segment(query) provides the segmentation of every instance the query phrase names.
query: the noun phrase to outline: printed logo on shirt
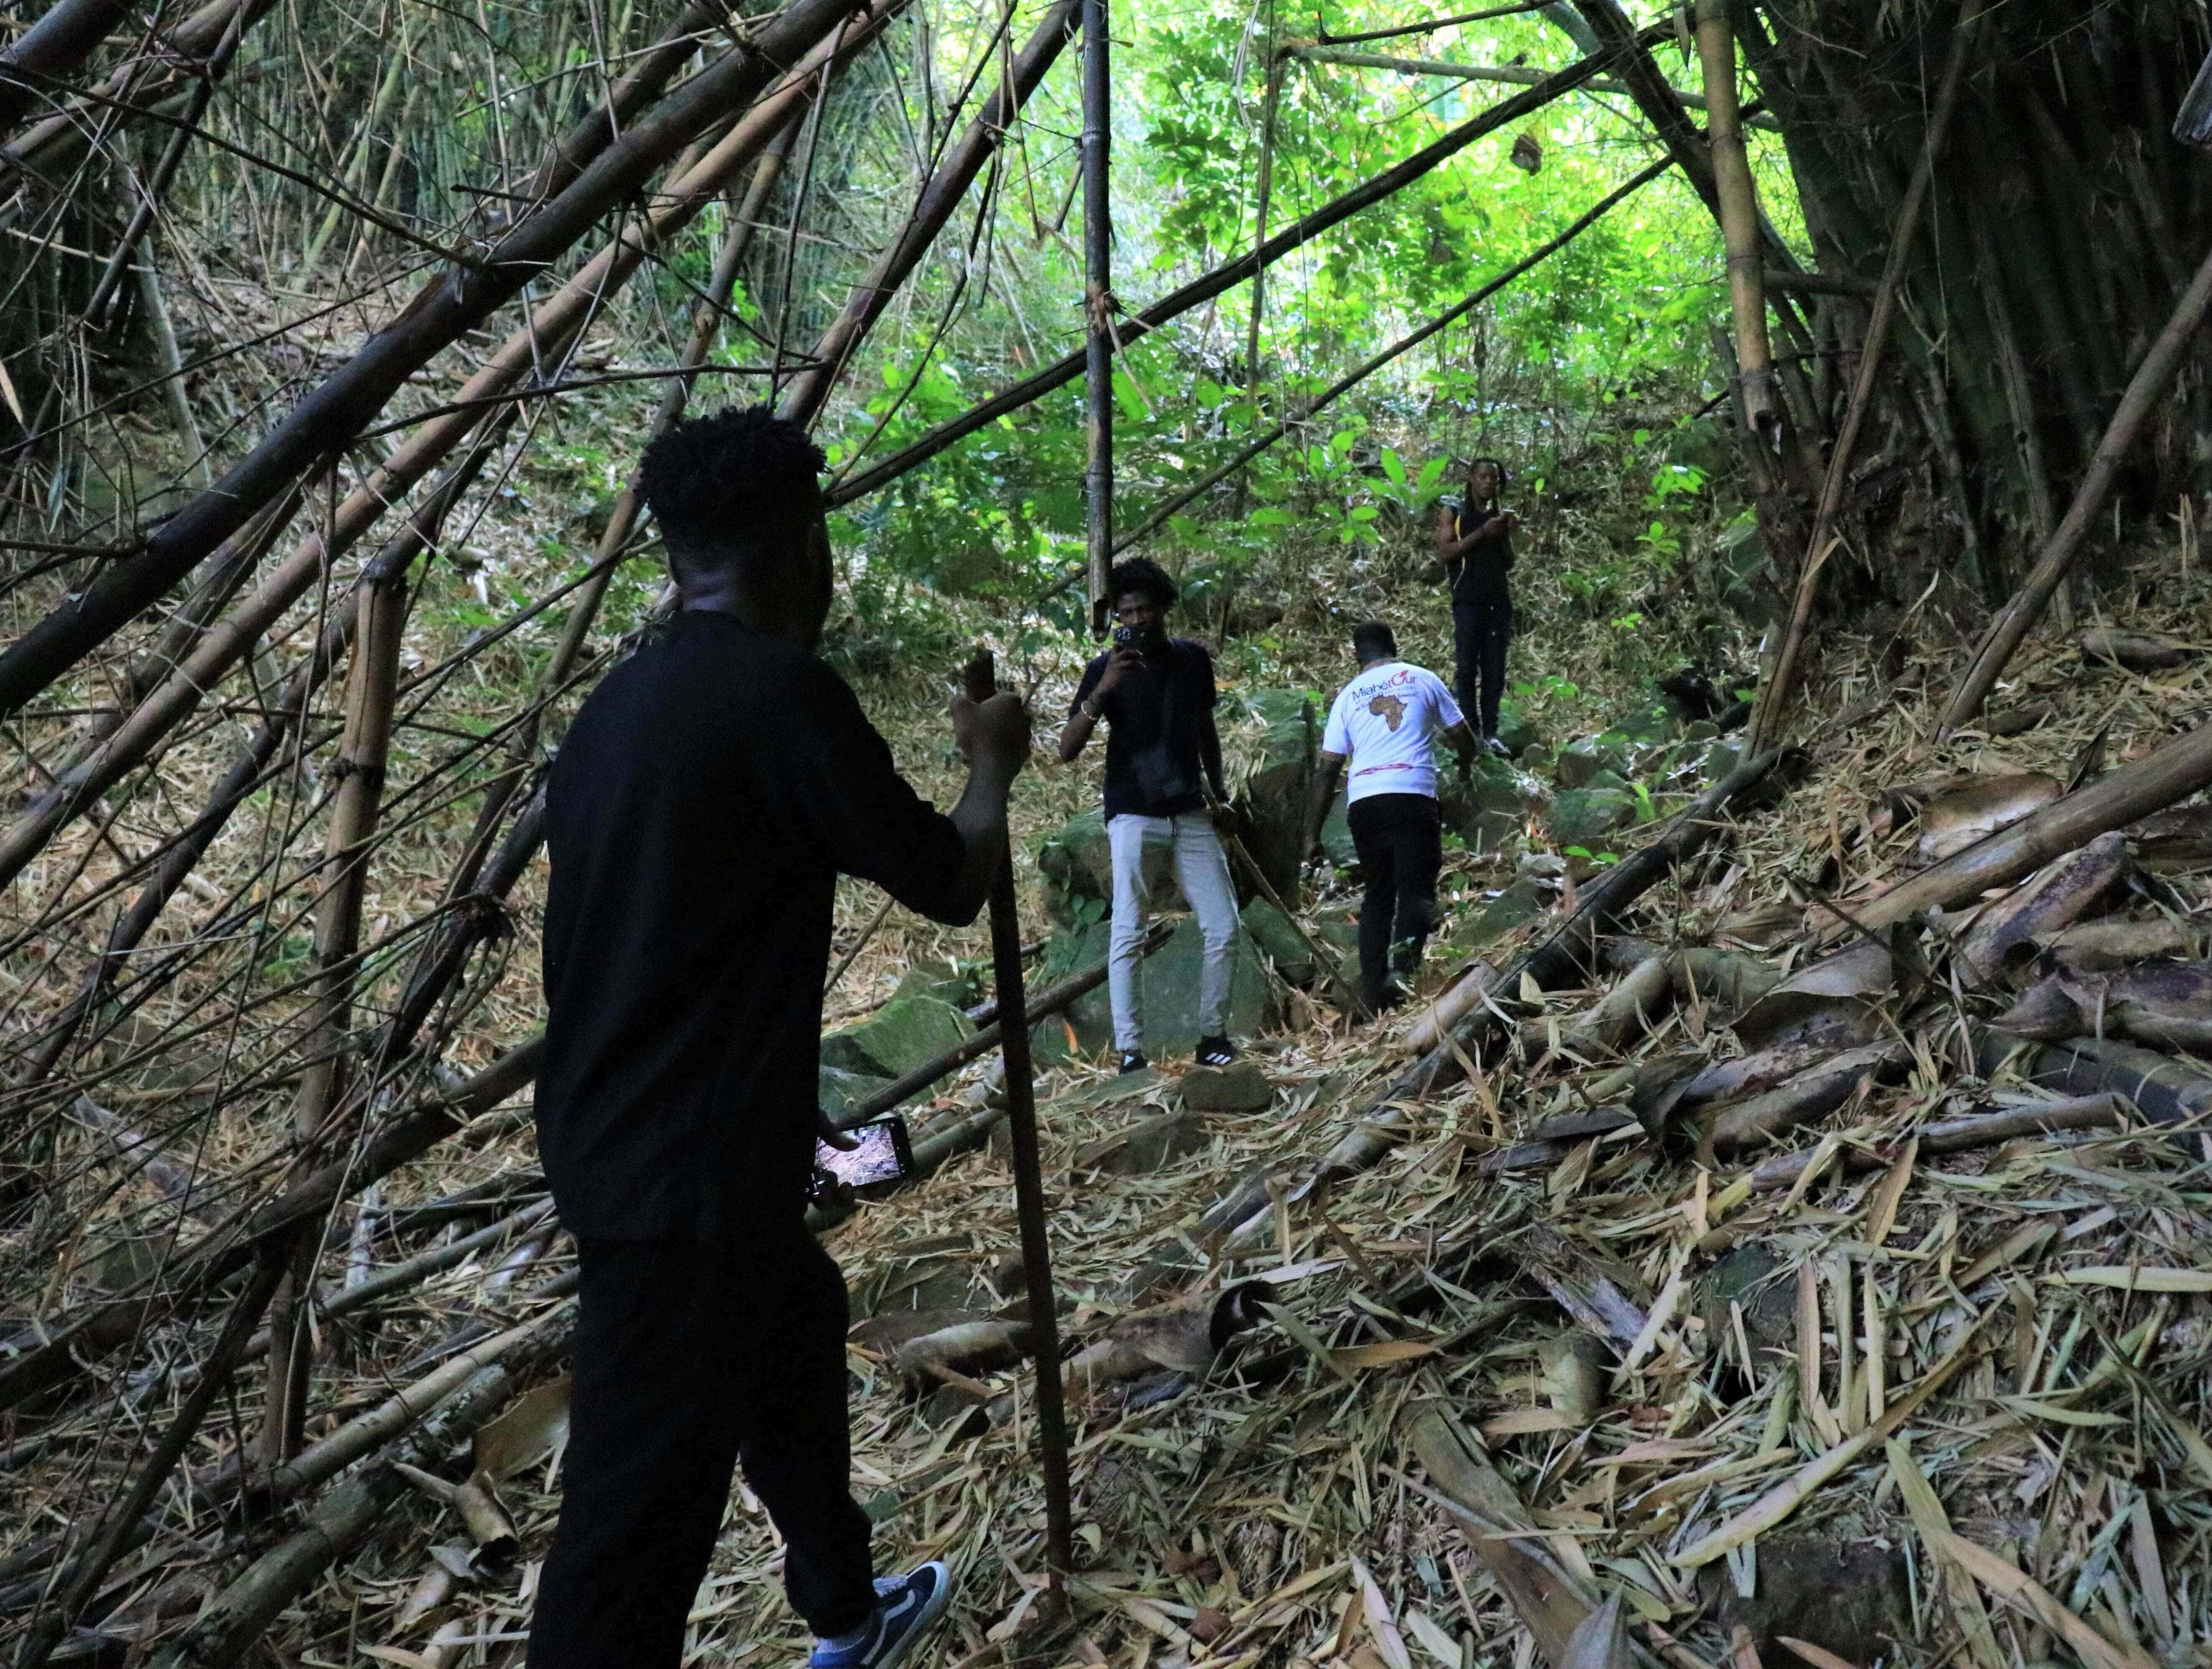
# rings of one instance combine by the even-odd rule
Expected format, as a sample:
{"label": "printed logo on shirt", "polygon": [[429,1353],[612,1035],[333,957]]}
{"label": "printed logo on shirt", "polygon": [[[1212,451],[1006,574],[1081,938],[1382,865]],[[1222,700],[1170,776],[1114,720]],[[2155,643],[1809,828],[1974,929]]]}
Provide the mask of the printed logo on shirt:
{"label": "printed logo on shirt", "polygon": [[1389,731],[1395,732],[1400,728],[1404,714],[1404,702],[1396,697],[1387,694],[1377,694],[1366,705],[1369,713],[1383,718]]}

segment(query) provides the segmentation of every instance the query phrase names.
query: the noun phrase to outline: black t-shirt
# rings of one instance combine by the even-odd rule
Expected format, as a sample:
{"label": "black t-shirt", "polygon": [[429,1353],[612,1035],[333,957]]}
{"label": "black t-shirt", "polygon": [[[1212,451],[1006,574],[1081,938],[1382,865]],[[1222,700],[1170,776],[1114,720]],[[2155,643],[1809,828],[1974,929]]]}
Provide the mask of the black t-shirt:
{"label": "black t-shirt", "polygon": [[542,1158],[563,1225],[582,1237],[702,1241],[795,1227],[802,1219],[817,1125],[819,1031],[837,873],[866,877],[918,912],[944,920],[966,859],[959,831],[907,786],[848,685],[812,654],[717,612],[689,611],[594,689],[562,744],[546,791],[550,874],[543,943],[548,1029],[535,1108]]}
{"label": "black t-shirt", "polygon": [[[1199,742],[1201,716],[1216,707],[1217,694],[1210,654],[1202,644],[1188,639],[1170,639],[1099,700],[1108,725],[1103,807],[1107,818],[1126,814],[1166,816],[1197,811],[1203,807]],[[1103,654],[1087,665],[1070,709],[1070,717],[1097,689],[1110,658]]]}
{"label": "black t-shirt", "polygon": [[[1509,592],[1508,574],[1515,561],[1509,535],[1501,534],[1474,549],[1459,563],[1449,581],[1454,602],[1487,602],[1504,598]],[[1494,508],[1462,507],[1454,513],[1454,537],[1463,538],[1502,514]]]}

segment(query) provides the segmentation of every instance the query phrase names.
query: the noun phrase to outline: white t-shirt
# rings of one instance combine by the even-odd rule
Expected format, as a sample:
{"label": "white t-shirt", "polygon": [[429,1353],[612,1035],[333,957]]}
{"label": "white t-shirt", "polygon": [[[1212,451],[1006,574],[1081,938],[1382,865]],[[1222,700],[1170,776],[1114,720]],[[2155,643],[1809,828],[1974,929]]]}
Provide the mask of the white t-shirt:
{"label": "white t-shirt", "polygon": [[1347,803],[1379,794],[1407,793],[1435,797],[1437,782],[1433,737],[1462,721],[1462,714],[1443,682],[1426,669],[1394,659],[1366,668],[1340,691],[1331,708],[1322,745],[1324,751],[1348,757]]}

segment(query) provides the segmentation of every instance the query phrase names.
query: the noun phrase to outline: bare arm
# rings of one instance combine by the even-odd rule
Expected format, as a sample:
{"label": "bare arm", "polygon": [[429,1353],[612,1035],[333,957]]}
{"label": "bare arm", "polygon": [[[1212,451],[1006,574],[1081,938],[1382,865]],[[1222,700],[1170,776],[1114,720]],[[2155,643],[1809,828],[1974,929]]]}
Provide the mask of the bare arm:
{"label": "bare arm", "polygon": [[945,901],[943,914],[932,911],[933,918],[957,926],[972,922],[982,909],[1008,848],[1007,799],[1012,783],[1025,762],[1030,745],[1030,716],[1018,696],[1004,692],[980,704],[957,696],[951,705],[956,742],[969,762],[969,774],[961,798],[949,816],[963,842],[964,860],[954,893]]}
{"label": "bare arm", "polygon": [[1334,799],[1339,776],[1346,756],[1323,751],[1318,754],[1309,803],[1307,821],[1308,836],[1303,851],[1310,856],[1321,851],[1322,832]]}
{"label": "bare arm", "polygon": [[1099,681],[1086,698],[1088,707],[1079,705],[1065,723],[1058,742],[1058,755],[1061,763],[1071,763],[1079,756],[1094,733],[1104,697],[1141,658],[1133,649],[1121,648],[1115,650]]}
{"label": "bare arm", "polygon": [[1507,537],[1518,528],[1517,518],[1509,512],[1493,516],[1463,537],[1454,537],[1452,512],[1441,509],[1437,545],[1439,557],[1448,566],[1457,564],[1475,549],[1498,538]]}
{"label": "bare arm", "polygon": [[1443,731],[1443,739],[1457,754],[1459,775],[1463,781],[1469,774],[1473,761],[1481,748],[1480,742],[1466,719],[1462,718]]}

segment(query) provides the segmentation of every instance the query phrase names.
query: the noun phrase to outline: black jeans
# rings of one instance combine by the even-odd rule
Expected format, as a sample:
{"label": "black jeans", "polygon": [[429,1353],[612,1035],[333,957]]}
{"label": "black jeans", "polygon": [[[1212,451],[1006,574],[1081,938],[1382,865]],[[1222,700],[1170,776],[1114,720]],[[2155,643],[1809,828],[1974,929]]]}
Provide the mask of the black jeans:
{"label": "black jeans", "polygon": [[1455,634],[1455,695],[1466,717],[1486,738],[1497,735],[1500,703],[1505,683],[1507,652],[1511,634],[1512,612],[1509,598],[1502,592],[1491,596],[1455,600],[1452,608]]}
{"label": "black jeans", "polygon": [[787,1232],[717,1244],[585,1241],[579,1247],[582,1278],[560,1521],[538,1586],[526,1660],[531,1669],[678,1669],[688,1617],[716,1543],[737,1462],[786,1543],[786,1587],[793,1607],[820,1636],[859,1628],[875,1605],[867,1518],[848,1494],[845,1287],[836,1265],[796,1219]]}
{"label": "black jeans", "polygon": [[1436,918],[1436,883],[1442,861],[1441,821],[1437,800],[1425,794],[1376,794],[1352,802],[1346,815],[1366,883],[1358,919],[1361,974],[1370,1001],[1381,1003],[1392,968],[1392,946],[1411,941],[1398,972],[1410,975]]}

